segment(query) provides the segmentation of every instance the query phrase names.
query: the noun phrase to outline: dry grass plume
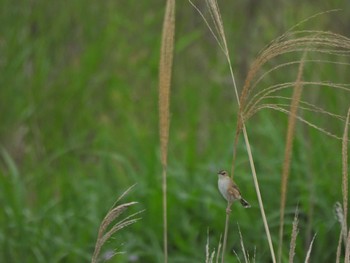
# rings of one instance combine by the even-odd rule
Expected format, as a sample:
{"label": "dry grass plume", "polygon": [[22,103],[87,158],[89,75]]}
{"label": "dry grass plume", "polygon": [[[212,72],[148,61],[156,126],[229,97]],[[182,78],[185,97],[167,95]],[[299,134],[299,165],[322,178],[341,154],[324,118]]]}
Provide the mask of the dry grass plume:
{"label": "dry grass plume", "polygon": [[[350,64],[336,60],[339,58],[348,57],[350,50],[350,39],[338,34],[330,32],[305,30],[299,31],[290,31],[273,41],[264,49],[260,53],[258,57],[253,63],[247,75],[240,99],[241,103],[240,111],[242,118],[239,120],[244,123],[262,109],[271,109],[288,114],[292,113],[289,104],[273,103],[265,102],[274,99],[283,99],[287,101],[291,100],[291,98],[278,94],[281,92],[299,85],[303,86],[303,89],[310,89],[311,87],[330,88],[336,91],[338,90],[350,92],[349,84],[341,83],[335,83],[328,81],[307,81],[303,80],[299,81],[280,83],[267,87],[259,89],[262,80],[273,73],[279,72],[283,69],[300,63],[300,61],[289,61],[286,63],[282,63],[266,71],[262,70],[263,66],[269,61],[275,58],[283,55],[292,53],[297,55],[300,52],[306,52],[314,54],[327,55],[331,56],[335,59],[324,59],[321,55],[319,59],[304,59],[304,65],[327,65],[331,64],[336,65],[350,66]],[[322,114],[345,122],[345,116],[330,112],[306,101],[299,100],[300,110]],[[334,134],[326,129],[317,125],[313,121],[306,120],[297,114],[296,119],[314,128],[327,135],[340,140],[343,138],[340,135]],[[242,128],[242,123],[238,126]]]}
{"label": "dry grass plume", "polygon": [[159,74],[159,125],[160,147],[161,152],[162,174],[163,209],[163,238],[164,262],[168,262],[168,247],[167,230],[168,232],[167,223],[167,159],[168,149],[169,131],[170,121],[169,117],[170,97],[170,93],[172,70],[175,28],[175,0],[167,0],[164,18],[160,53]]}
{"label": "dry grass plume", "polygon": [[[288,127],[286,138],[285,151],[281,183],[281,201],[278,262],[282,257],[283,240],[284,214],[286,204],[286,200],[296,122],[297,120],[329,136],[343,141],[343,166],[347,166],[347,152],[344,148],[348,144],[347,129],[343,137],[328,130],[329,127],[322,127],[315,123],[314,119],[308,120],[299,112],[306,112],[318,114],[336,119],[346,123],[346,130],[349,125],[348,121],[349,115],[345,116],[338,113],[331,112],[312,103],[301,99],[301,94],[310,87],[329,88],[335,91],[350,92],[350,84],[336,83],[327,80],[307,81],[303,79],[304,67],[311,65],[335,65],[350,66],[350,63],[342,62],[341,59],[350,57],[350,39],[341,35],[330,32],[311,30],[295,30],[302,24],[311,19],[328,12],[317,14],[301,22],[273,41],[260,52],[250,68],[244,83],[242,91],[239,97],[234,76],[220,12],[216,0],[205,0],[210,14],[210,19],[206,18],[198,7],[189,0],[190,4],[197,10],[225,55],[229,67],[234,90],[239,108],[237,119],[237,128],[234,134],[231,178],[234,174],[235,161],[239,133],[243,134],[256,193],[270,251],[272,263],[276,263],[276,259],[271,236],[264,208],[250,143],[246,126],[247,121],[262,109],[270,109],[284,113],[289,116]],[[292,66],[298,66],[297,75],[295,81],[274,84],[265,88],[262,82],[269,75]],[[300,58],[300,53],[303,54],[301,60],[291,61],[279,63],[268,70],[262,69],[266,64],[277,57],[292,54]],[[343,206],[347,215],[347,171],[343,168]],[[293,231],[289,259],[293,262],[297,230],[297,220],[293,225]],[[221,262],[223,262],[226,249],[229,215],[226,216]],[[305,262],[309,261],[314,240],[314,235],[307,252]],[[282,91],[294,89],[292,97],[283,95]],[[305,54],[320,54],[317,58],[306,59]],[[329,59],[323,55],[330,56],[335,59]],[[350,247],[349,241],[346,247]]]}
{"label": "dry grass plume", "polygon": [[138,203],[136,202],[131,202],[122,204],[115,207],[116,203],[117,203],[128,193],[134,187],[132,186],[128,189],[121,195],[102,221],[99,228],[97,240],[95,244],[95,249],[92,258],[91,263],[97,263],[102,247],[115,233],[124,228],[136,222],[142,218],[135,217],[143,211],[140,211],[132,214],[117,222],[115,222],[118,217],[122,214],[130,207]]}
{"label": "dry grass plume", "polygon": [[300,63],[293,93],[291,102],[290,111],[288,122],[288,128],[287,130],[286,141],[284,159],[283,165],[281,185],[281,193],[280,216],[279,243],[278,254],[278,262],[282,262],[281,261],[283,242],[283,238],[284,216],[285,208],[287,192],[287,185],[289,177],[291,160],[293,148],[293,143],[295,131],[296,122],[296,118],[299,104],[301,97],[303,87],[301,83],[302,79],[303,71],[305,57],[305,53]]}
{"label": "dry grass plume", "polygon": [[293,263],[295,254],[296,242],[297,236],[299,231],[298,226],[299,221],[298,216],[298,207],[295,212],[295,216],[294,217],[291,237],[289,253],[289,263]]}

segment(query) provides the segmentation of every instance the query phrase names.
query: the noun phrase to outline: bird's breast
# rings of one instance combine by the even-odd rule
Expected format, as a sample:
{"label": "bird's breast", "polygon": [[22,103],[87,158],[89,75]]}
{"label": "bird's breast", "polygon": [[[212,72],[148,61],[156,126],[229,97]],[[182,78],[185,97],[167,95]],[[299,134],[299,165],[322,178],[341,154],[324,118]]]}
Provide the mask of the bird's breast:
{"label": "bird's breast", "polygon": [[220,178],[218,181],[218,187],[220,192],[227,201],[227,193],[228,187],[230,183],[229,178]]}

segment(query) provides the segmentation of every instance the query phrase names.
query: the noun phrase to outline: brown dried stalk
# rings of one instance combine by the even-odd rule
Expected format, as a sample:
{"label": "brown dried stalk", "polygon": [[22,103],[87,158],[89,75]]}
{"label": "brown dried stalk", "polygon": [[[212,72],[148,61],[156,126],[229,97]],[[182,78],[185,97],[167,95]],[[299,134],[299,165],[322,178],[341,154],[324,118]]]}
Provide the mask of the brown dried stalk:
{"label": "brown dried stalk", "polygon": [[169,117],[170,91],[172,70],[173,56],[174,43],[175,25],[175,0],[167,0],[163,26],[160,57],[159,72],[159,127],[162,170],[162,182],[163,204],[163,236],[164,262],[168,262],[167,218],[167,159],[168,149],[169,131],[170,121]]}
{"label": "brown dried stalk", "polygon": [[283,241],[284,214],[286,201],[287,187],[288,180],[290,171],[290,166],[293,147],[293,143],[295,131],[296,119],[297,112],[298,108],[303,86],[302,87],[301,81],[303,73],[304,61],[306,53],[305,52],[303,58],[302,58],[298,69],[298,73],[296,83],[293,94],[290,109],[290,113],[288,123],[288,129],[287,131],[286,142],[284,160],[283,167],[281,185],[281,193],[280,216],[279,243],[278,256],[278,261],[281,262]]}
{"label": "brown dried stalk", "polygon": [[[189,0],[190,3],[200,14],[222,50],[226,58],[228,63],[235,93],[238,105],[241,109],[241,102],[239,97],[232,66],[226,40],[223,24],[221,17],[219,8],[217,4],[216,0],[206,0],[209,8],[210,12],[216,31],[214,31],[200,10]],[[276,263],[275,255],[273,247],[272,240],[266,217],[263,203],[261,195],[254,162],[247,131],[243,121],[242,111],[240,111],[238,115],[238,123],[241,123],[238,126],[239,130],[242,128],[248,156],[253,178],[255,188],[259,203],[260,210],[262,217],[273,263]],[[237,130],[233,145],[234,151],[232,162],[232,170],[231,177],[233,177],[234,163],[235,159],[235,155],[237,140],[238,132]],[[227,240],[227,235],[228,234],[224,235],[222,256],[221,261],[223,263]],[[226,214],[225,229],[226,234],[228,230],[229,216]]]}
{"label": "brown dried stalk", "polygon": [[343,211],[344,217],[342,231],[346,233],[347,233],[347,223],[348,203],[348,132],[350,113],[350,108],[349,108],[346,119],[342,143],[342,185],[343,205]]}

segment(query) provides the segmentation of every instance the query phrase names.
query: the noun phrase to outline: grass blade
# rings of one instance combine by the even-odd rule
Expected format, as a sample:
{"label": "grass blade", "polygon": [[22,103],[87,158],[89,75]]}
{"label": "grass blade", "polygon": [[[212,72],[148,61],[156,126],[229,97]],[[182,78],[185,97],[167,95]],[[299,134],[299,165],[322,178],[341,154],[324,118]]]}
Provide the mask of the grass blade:
{"label": "grass blade", "polygon": [[316,236],[316,234],[315,234],[311,242],[308,250],[307,253],[305,260],[305,263],[308,263],[309,262],[312,249],[313,244]]}

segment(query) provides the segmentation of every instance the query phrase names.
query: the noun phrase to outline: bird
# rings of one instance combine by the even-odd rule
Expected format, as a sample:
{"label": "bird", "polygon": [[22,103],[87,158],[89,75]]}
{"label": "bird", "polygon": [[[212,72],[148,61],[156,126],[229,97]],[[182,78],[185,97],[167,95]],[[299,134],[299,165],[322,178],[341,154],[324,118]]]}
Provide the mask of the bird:
{"label": "bird", "polygon": [[228,215],[231,211],[230,207],[234,201],[239,200],[241,204],[244,208],[248,208],[251,207],[249,203],[243,198],[239,189],[232,179],[225,170],[222,170],[218,172],[218,186],[219,190],[223,197],[227,200],[228,204],[228,206],[226,210],[226,212]]}

